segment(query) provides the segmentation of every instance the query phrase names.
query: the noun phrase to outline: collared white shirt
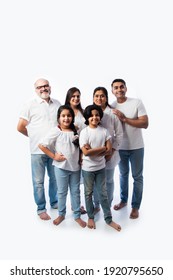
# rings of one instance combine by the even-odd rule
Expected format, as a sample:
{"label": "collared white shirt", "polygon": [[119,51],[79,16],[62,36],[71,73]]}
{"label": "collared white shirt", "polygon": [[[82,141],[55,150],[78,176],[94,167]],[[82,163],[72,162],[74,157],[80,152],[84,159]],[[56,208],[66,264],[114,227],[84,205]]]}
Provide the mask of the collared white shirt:
{"label": "collared white shirt", "polygon": [[48,133],[51,128],[57,125],[57,113],[58,109],[61,105],[59,101],[55,99],[50,99],[50,102],[48,103],[44,100],[38,96],[36,94],[36,97],[25,104],[24,105],[20,113],[20,118],[27,120],[28,122],[27,128],[28,134],[30,141],[30,150],[31,154],[43,154],[43,152],[38,148],[38,144],[39,144],[41,139]]}

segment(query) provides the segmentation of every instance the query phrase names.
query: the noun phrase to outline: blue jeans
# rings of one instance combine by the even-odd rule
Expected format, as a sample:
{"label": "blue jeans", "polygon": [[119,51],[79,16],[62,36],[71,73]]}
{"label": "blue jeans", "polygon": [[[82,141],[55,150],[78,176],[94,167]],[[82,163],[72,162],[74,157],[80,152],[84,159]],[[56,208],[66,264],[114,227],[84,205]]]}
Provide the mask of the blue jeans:
{"label": "blue jeans", "polygon": [[[105,170],[106,174],[106,186],[108,198],[109,205],[111,208],[112,200],[113,202],[114,186],[114,174],[115,168],[111,169],[107,169]],[[94,187],[93,194],[94,204],[95,208],[99,208],[100,206],[100,204],[98,194],[96,188],[97,187]]]}
{"label": "blue jeans", "polygon": [[83,178],[84,181],[85,197],[86,208],[88,216],[90,219],[94,219],[94,208],[92,196],[93,196],[93,189],[95,185],[95,187],[97,191],[100,203],[102,207],[104,214],[104,218],[106,222],[108,224],[112,222],[112,218],[111,211],[109,205],[106,187],[105,180],[105,168],[100,170],[94,171],[90,171],[92,172],[82,170]]}
{"label": "blue jeans", "polygon": [[131,150],[119,150],[120,157],[121,159],[119,164],[120,176],[120,193],[121,201],[127,203],[128,198],[129,180],[129,174],[130,166],[131,164],[131,169],[133,180],[133,186],[132,199],[131,204],[132,208],[136,208],[139,209],[141,203],[143,191],[143,166],[144,152],[144,148],[139,148],[141,149]]}
{"label": "blue jeans", "polygon": [[37,213],[40,214],[44,212],[46,212],[46,207],[45,190],[44,186],[45,176],[46,168],[49,179],[49,194],[50,204],[52,208],[57,208],[58,204],[57,187],[56,180],[54,172],[54,167],[52,164],[52,159],[47,156],[48,155],[42,154],[31,154],[31,164],[32,178],[34,194],[34,198],[37,205]]}
{"label": "blue jeans", "polygon": [[59,215],[61,216],[65,216],[66,212],[66,203],[68,191],[68,187],[70,188],[70,192],[71,204],[73,210],[74,218],[75,219],[79,218],[81,214],[80,209],[80,170],[78,171],[70,171],[62,169],[55,167],[55,174],[57,182],[58,190],[58,207]]}

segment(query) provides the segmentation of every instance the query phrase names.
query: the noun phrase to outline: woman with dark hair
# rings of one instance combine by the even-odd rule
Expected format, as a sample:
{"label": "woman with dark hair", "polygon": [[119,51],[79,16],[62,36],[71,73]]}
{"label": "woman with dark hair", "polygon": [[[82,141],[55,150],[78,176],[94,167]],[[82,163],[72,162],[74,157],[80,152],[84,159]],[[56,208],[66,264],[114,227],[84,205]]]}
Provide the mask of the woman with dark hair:
{"label": "woman with dark hair", "polygon": [[[108,130],[111,136],[112,147],[112,151],[110,155],[106,157],[106,183],[108,198],[110,208],[113,200],[114,188],[114,173],[116,165],[118,164],[120,159],[119,152],[119,148],[122,140],[123,134],[123,130],[121,122],[118,117],[114,114],[113,114],[111,106],[109,105],[108,98],[108,93],[106,88],[104,87],[98,87],[94,89],[93,96],[93,103],[95,104],[101,108],[103,112],[103,116],[100,122],[102,126]],[[94,195],[95,213],[97,213],[100,209],[99,203],[100,204],[97,192],[95,188],[94,189]]]}
{"label": "woman with dark hair", "polygon": [[[83,111],[84,111],[81,104],[81,99],[80,101],[81,94],[80,90],[76,87],[71,87],[67,92],[65,100],[65,105],[66,105],[70,106],[73,110],[74,114],[74,123],[77,130],[78,134],[80,134],[81,130],[86,126],[84,122],[85,122],[85,119],[83,115]],[[84,206],[80,206],[81,214],[86,214],[86,210],[85,210]],[[81,179],[80,184],[83,184],[83,179],[81,174]]]}
{"label": "woman with dark hair", "polygon": [[67,92],[65,101],[65,105],[69,105],[73,110],[75,115],[75,118],[74,123],[77,129],[78,133],[85,127],[85,123],[84,125],[85,120],[83,116],[83,111],[84,111],[81,104],[81,99],[80,101],[81,94],[80,90],[76,87],[71,87]]}

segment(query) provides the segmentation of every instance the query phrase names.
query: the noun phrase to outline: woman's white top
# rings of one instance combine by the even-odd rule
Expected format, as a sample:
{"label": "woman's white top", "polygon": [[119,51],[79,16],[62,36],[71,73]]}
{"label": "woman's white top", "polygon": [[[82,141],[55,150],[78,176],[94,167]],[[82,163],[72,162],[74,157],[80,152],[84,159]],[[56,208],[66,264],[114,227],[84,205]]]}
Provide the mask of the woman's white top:
{"label": "woman's white top", "polygon": [[79,135],[81,131],[81,130],[86,127],[85,123],[85,119],[81,112],[78,110],[77,114],[75,116],[74,124],[77,128],[77,131]]}
{"label": "woman's white top", "polygon": [[[80,144],[80,148],[82,148],[85,144],[89,144],[91,148],[96,148],[105,146],[105,142],[111,138],[110,133],[109,135],[108,130],[103,127],[99,125],[97,128],[91,128],[88,126],[83,129],[80,134],[79,140]],[[103,156],[85,156],[83,153],[82,168],[83,170],[88,171],[96,171],[105,168],[105,157]]]}
{"label": "woman's white top", "polygon": [[114,114],[113,115],[112,109],[108,105],[103,112],[104,112],[103,116],[101,120],[101,125],[106,128],[111,136],[112,148],[116,150],[113,154],[110,160],[106,162],[106,169],[113,169],[119,163],[120,159],[119,153],[118,151],[123,138],[123,129],[122,124],[118,117]]}
{"label": "woman's white top", "polygon": [[49,132],[43,140],[42,139],[41,145],[42,145],[48,148],[54,146],[54,152],[61,153],[67,158],[63,161],[59,161],[53,160],[53,165],[59,168],[66,170],[73,171],[77,171],[80,169],[79,160],[79,147],[77,147],[72,143],[74,136],[74,132],[72,131],[62,131],[57,127],[53,127]]}

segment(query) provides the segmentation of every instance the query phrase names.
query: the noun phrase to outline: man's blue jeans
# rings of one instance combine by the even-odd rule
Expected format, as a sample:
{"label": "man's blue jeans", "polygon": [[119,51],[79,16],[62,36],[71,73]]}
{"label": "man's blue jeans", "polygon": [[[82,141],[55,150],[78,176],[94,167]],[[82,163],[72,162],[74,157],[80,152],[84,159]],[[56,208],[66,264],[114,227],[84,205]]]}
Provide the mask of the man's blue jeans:
{"label": "man's blue jeans", "polygon": [[109,205],[106,187],[105,180],[105,168],[100,170],[94,171],[86,171],[82,170],[83,178],[84,181],[85,197],[86,208],[88,216],[90,219],[94,219],[94,212],[93,197],[92,199],[93,193],[93,188],[95,187],[97,191],[100,203],[102,207],[104,214],[104,218],[106,222],[108,224],[112,222],[112,218],[111,211]]}
{"label": "man's blue jeans", "polygon": [[70,190],[71,205],[73,210],[74,218],[75,219],[79,218],[81,214],[80,209],[80,174],[81,174],[80,170],[78,171],[71,171],[62,169],[55,167],[55,174],[57,182],[58,188],[58,206],[59,216],[65,216],[66,212],[66,203],[68,191],[68,186]]}
{"label": "man's blue jeans", "polygon": [[131,171],[133,179],[133,186],[132,199],[131,204],[132,208],[136,208],[139,209],[141,203],[143,191],[143,166],[144,152],[144,148],[139,148],[141,149],[129,150],[119,150],[120,157],[121,159],[119,163],[120,177],[120,193],[121,201],[125,203],[127,203],[128,198],[129,182],[129,175],[130,165],[131,167]]}
{"label": "man's blue jeans", "polygon": [[58,202],[57,187],[56,180],[54,172],[54,167],[52,164],[52,159],[46,155],[44,154],[31,154],[31,165],[32,177],[34,194],[34,198],[37,205],[37,213],[40,214],[44,212],[46,212],[46,206],[45,189],[44,185],[45,177],[46,170],[47,170],[47,174],[49,178],[49,196],[50,204],[52,208],[57,208],[58,206]]}

